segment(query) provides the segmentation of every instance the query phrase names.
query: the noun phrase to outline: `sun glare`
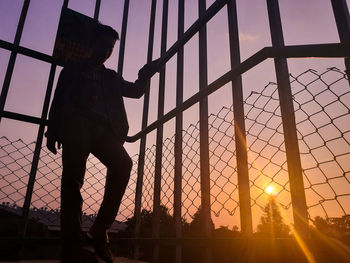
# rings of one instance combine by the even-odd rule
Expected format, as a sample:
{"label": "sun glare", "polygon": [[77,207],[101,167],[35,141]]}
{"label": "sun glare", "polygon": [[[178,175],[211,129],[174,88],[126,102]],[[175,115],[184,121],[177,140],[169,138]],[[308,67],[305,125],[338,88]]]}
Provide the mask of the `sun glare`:
{"label": "sun glare", "polygon": [[274,190],[274,187],[272,185],[268,185],[265,189],[265,192],[270,195],[273,194]]}

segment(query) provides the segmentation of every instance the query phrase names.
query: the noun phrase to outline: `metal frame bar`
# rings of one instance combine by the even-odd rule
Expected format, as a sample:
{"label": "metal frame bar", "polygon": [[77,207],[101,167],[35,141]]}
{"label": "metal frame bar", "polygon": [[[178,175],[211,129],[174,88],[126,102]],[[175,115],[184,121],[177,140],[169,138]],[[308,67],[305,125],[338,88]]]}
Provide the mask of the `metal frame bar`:
{"label": "metal frame bar", "polygon": [[[210,238],[212,233],[211,224],[211,213],[210,190],[210,175],[209,152],[209,143],[208,120],[208,97],[203,97],[199,102],[199,119],[200,141],[200,176],[201,198],[201,218],[202,230],[205,237]],[[207,53],[207,36],[206,23],[199,30],[199,89],[202,90],[206,89],[208,85],[208,76]],[[206,247],[203,255],[202,262],[210,263],[212,261],[211,248]],[[206,0],[198,0],[199,17],[201,18],[204,14],[206,9]]]}
{"label": "metal frame bar", "polygon": [[[175,133],[175,151],[174,155],[175,159],[174,176],[174,209],[175,231],[175,237],[181,240],[182,236],[182,170],[182,159],[183,135],[182,131],[183,127],[183,113],[179,112],[176,116]],[[180,106],[183,101],[184,71],[184,47],[179,49],[177,56],[177,67],[176,90],[176,107]],[[179,0],[178,5],[178,40],[182,38],[184,33],[184,13],[185,11],[184,0]],[[182,263],[182,245],[176,245],[175,258],[175,263]]]}
{"label": "metal frame bar", "polygon": [[[291,46],[275,47],[265,47],[239,64],[238,66],[230,70],[214,81],[205,89],[200,91],[185,101],[179,106],[170,111],[160,119],[152,123],[134,135],[127,137],[127,142],[134,142],[138,140],[155,129],[160,125],[175,117],[178,112],[182,112],[184,111],[199,101],[202,97],[207,96],[220,88],[224,85],[231,81],[236,77],[244,73],[269,58],[312,58],[316,57],[321,58],[342,58],[347,57],[350,49],[350,44],[332,43],[327,44],[294,45]],[[0,117],[5,117],[10,119],[19,120],[33,120],[33,123],[38,123],[38,117],[15,113],[7,111],[0,112]]]}
{"label": "metal frame bar", "polygon": [[[346,0],[331,0],[331,2],[335,19],[340,40],[340,42],[346,44],[350,44],[350,19],[349,12]],[[345,65],[349,83],[350,83],[350,59],[349,61],[350,54],[350,50],[348,56],[344,59],[344,63]]]}
{"label": "metal frame bar", "polygon": [[[53,85],[56,69],[56,64],[51,64],[48,83],[45,96],[43,110],[42,109],[41,121],[37,137],[35,148],[31,169],[28,183],[27,188],[25,200],[23,207],[23,216],[26,220],[28,217],[32,196],[38,164],[40,158],[40,154],[41,150],[44,133],[45,127],[45,121],[47,117],[49,106]],[[98,17],[100,8],[100,0],[96,0],[95,8],[94,13],[94,19],[98,21]],[[27,219],[26,221],[23,235],[25,236],[27,224]],[[67,7],[69,1],[65,1],[63,7]]]}
{"label": "metal frame bar", "polygon": [[121,33],[120,42],[119,52],[118,61],[118,73],[122,75],[123,71],[124,62],[125,48],[126,41],[127,25],[129,9],[129,0],[125,0],[124,3],[123,16]]}
{"label": "metal frame bar", "polygon": [[59,65],[58,61],[54,60],[52,56],[46,54],[27,48],[21,46],[2,40],[0,40],[0,48],[2,48],[10,51],[16,53],[20,54],[36,59],[40,60],[44,62],[50,63],[54,63],[58,65]]}
{"label": "metal frame bar", "polygon": [[[296,231],[299,235],[307,237],[309,233],[308,216],[303,178],[297,133],[294,108],[290,82],[289,77],[289,72],[286,58],[276,58],[274,59],[278,90],[280,107],[283,127],[283,131],[285,143],[290,188],[291,192],[291,198],[293,209],[294,226]],[[272,43],[273,47],[284,47],[284,42],[283,33],[279,8],[278,0],[267,0],[268,13],[269,19]]]}
{"label": "metal frame bar", "polygon": [[[7,68],[0,97],[0,112],[4,110],[5,105],[12,76],[17,55],[16,51],[12,50]],[[30,0],[25,0],[23,4],[23,5],[18,25],[16,31],[14,42],[14,45],[17,46],[19,45],[23,31],[24,25],[28,11]],[[1,122],[1,114],[0,116],[0,124]]]}
{"label": "metal frame bar", "polygon": [[[156,144],[155,170],[154,183],[153,213],[152,232],[152,238],[160,238],[160,207],[161,199],[160,201],[161,191],[162,169],[163,142],[163,124],[157,127]],[[158,102],[158,119],[163,117],[164,113],[165,89],[166,64],[164,64],[160,71],[159,83]],[[162,22],[161,41],[161,55],[164,55],[166,51],[167,40],[168,18],[168,0],[163,0]],[[159,262],[159,246],[155,245],[153,249],[153,262]]]}
{"label": "metal frame bar", "polygon": [[[250,198],[250,191],[248,167],[245,121],[243,92],[242,87],[242,77],[240,75],[232,80],[232,85],[233,105],[235,137],[236,156],[237,170],[239,193],[240,212],[241,232],[246,235],[252,235],[253,231],[252,216]],[[240,57],[239,34],[237,16],[236,0],[230,0],[227,5],[229,30],[230,52],[231,68],[237,67],[240,63]]]}
{"label": "metal frame bar", "polygon": [[336,57],[343,58],[347,56],[350,45],[348,44],[330,43],[332,44],[322,44],[300,45],[294,46],[272,47],[266,47],[262,49],[214,81],[206,88],[200,91],[185,101],[179,106],[165,114],[162,118],[155,121],[139,132],[134,135],[127,137],[127,142],[134,142],[146,134],[150,133],[160,125],[175,117],[178,112],[182,112],[200,101],[200,99],[211,94],[238,76],[244,73],[269,58],[295,58],[318,57],[323,58]]}
{"label": "metal frame bar", "polygon": [[[135,194],[135,209],[134,213],[135,221],[135,230],[134,234],[136,238],[140,238],[141,215],[142,192],[144,169],[145,156],[146,144],[146,134],[141,137],[140,144],[138,164],[137,177],[136,187]],[[152,61],[154,41],[155,21],[157,0],[152,0],[150,19],[149,34],[148,46],[147,63]],[[141,129],[146,129],[148,120],[149,104],[150,92],[149,93],[150,86],[150,82],[148,82],[144,96],[143,115],[142,120],[142,124]],[[139,246],[135,246],[133,258],[138,259],[139,257]]]}
{"label": "metal frame bar", "polygon": [[[27,186],[26,194],[23,206],[22,212],[22,216],[25,221],[23,231],[23,237],[26,236],[28,221],[29,210],[30,208],[32,197],[35,181],[38,165],[40,158],[42,144],[46,122],[47,115],[48,113],[50,100],[52,92],[54,79],[56,71],[56,64],[52,63],[50,69],[47,87],[42,111],[38,133],[33,157],[31,169]],[[63,3],[64,8],[68,5],[68,0]]]}
{"label": "metal frame bar", "polygon": [[[144,103],[144,111],[142,125],[142,131],[128,138],[129,143],[141,139],[137,186],[136,191],[135,212],[136,222],[139,220],[141,205],[143,169],[145,153],[146,135],[157,128],[157,147],[154,210],[155,216],[153,238],[159,240],[159,217],[163,124],[172,118],[176,117],[176,178],[174,198],[174,211],[176,219],[176,238],[181,239],[181,192],[181,185],[182,115],[184,111],[196,103],[200,102],[201,175],[202,199],[202,206],[206,223],[205,232],[210,237],[210,193],[208,131],[208,111],[207,104],[208,96],[232,80],[235,121],[235,129],[237,157],[240,153],[242,166],[238,167],[239,178],[243,178],[244,190],[249,184],[247,166],[244,160],[246,156],[245,137],[237,138],[239,131],[245,135],[244,120],[241,74],[252,68],[268,58],[274,58],[276,70],[287,153],[287,159],[289,170],[294,220],[296,228],[299,233],[307,233],[308,228],[305,195],[302,178],[293,106],[289,81],[288,68],[286,58],[291,57],[346,57],[345,64],[349,75],[350,25],[349,14],[345,0],[331,0],[331,1],[341,43],[291,46],[284,46],[283,36],[278,4],[278,0],[267,0],[273,47],[264,48],[240,64],[235,0],[217,0],[206,10],[204,0],[199,0],[199,18],[184,34],[183,29],[183,21],[179,20],[178,41],[166,52],[166,47],[168,0],[164,0],[163,13],[161,60],[162,68],[160,76],[159,91],[158,120],[147,126],[149,102],[149,89],[146,93]],[[9,61],[0,98],[0,122],[2,117],[39,124],[39,128],[28,185],[23,211],[23,216],[27,218],[31,200],[40,153],[55,73],[57,64],[51,56],[26,48],[19,46],[20,41],[30,1],[24,0],[20,18],[13,44],[0,39],[0,47],[12,51]],[[45,97],[41,118],[5,111],[4,108],[17,54],[21,54],[50,63],[51,67]],[[213,82],[209,86],[207,80],[206,23],[227,3],[228,5],[231,59],[231,70]],[[183,46],[199,31],[200,67],[200,91],[182,103],[183,91]],[[177,107],[164,115],[165,64],[176,53],[178,57],[177,86]],[[118,71],[123,72],[124,52],[129,0],[125,0],[122,30],[121,44],[118,65]],[[147,62],[152,61],[156,0],[152,0],[152,5],[148,53]],[[241,214],[246,215],[242,223],[242,231],[250,233],[251,226],[247,198],[239,196],[242,205]],[[96,0],[94,19],[98,20],[101,0]],[[177,262],[181,261],[181,247],[177,245]],[[179,4],[179,17],[183,15],[183,0]],[[155,261],[159,260],[156,247]],[[68,0],[64,0],[63,6],[68,6]],[[246,194],[247,190],[239,191]],[[209,263],[211,257],[206,257]],[[136,224],[136,238],[138,225]]]}

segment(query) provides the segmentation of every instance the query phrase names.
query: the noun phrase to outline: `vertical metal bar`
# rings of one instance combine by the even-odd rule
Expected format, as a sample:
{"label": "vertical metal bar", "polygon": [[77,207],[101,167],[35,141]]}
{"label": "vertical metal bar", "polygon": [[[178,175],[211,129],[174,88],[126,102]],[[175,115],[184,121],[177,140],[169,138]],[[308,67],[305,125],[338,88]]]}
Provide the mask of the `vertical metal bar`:
{"label": "vertical metal bar", "polygon": [[[276,58],[274,61],[277,80],[283,127],[286,151],[292,204],[293,208],[293,214],[295,229],[299,235],[307,236],[309,231],[308,226],[307,210],[304,186],[298,141],[292,95],[289,78],[289,74],[287,62],[286,58]],[[284,46],[284,41],[281,21],[278,0],[267,0],[270,28],[273,47],[280,47]]]}
{"label": "vertical metal bar", "polygon": [[[1,113],[4,109],[9,88],[13,72],[17,54],[17,52],[13,51],[12,50],[10,57],[5,76],[1,93],[0,98],[0,111]],[[18,46],[20,42],[23,30],[25,21],[27,14],[30,2],[30,0],[25,0],[23,4],[23,5],[20,17],[15,36],[14,43],[15,46]],[[0,123],[1,121],[1,114],[0,116]]]}
{"label": "vertical metal bar", "polygon": [[118,73],[122,75],[123,73],[124,58],[125,52],[126,35],[127,29],[128,16],[129,8],[129,0],[125,0],[124,3],[123,17],[122,24],[121,35],[120,40],[120,44],[118,62]]}
{"label": "vertical metal bar", "polygon": [[[156,149],[155,171],[154,188],[153,217],[152,232],[152,237],[156,239],[159,238],[160,233],[160,203],[162,171],[162,159],[163,137],[163,124],[157,128]],[[159,85],[158,102],[158,120],[164,115],[164,107],[165,85],[165,81],[166,65],[164,65],[160,71]],[[166,53],[167,36],[168,14],[168,0],[163,0],[162,24],[161,41],[161,56]],[[155,244],[153,252],[153,262],[159,262],[159,245]]]}
{"label": "vertical metal bar", "polygon": [[100,10],[101,0],[96,0],[94,14],[94,20],[98,20]]}
{"label": "vertical metal bar", "polygon": [[[340,42],[346,44],[350,43],[350,19],[349,12],[346,0],[331,0],[331,2],[335,19],[340,40]],[[350,59],[349,61],[350,53],[349,56],[344,59],[344,61],[348,78],[349,84],[350,82]]]}
{"label": "vertical metal bar", "polygon": [[[201,208],[203,233],[207,238],[211,238],[211,214],[210,191],[210,178],[209,155],[209,145],[208,122],[208,98],[206,97],[199,102],[200,114],[200,168],[201,190]],[[208,84],[207,55],[207,35],[206,24],[199,29],[199,89],[201,90],[206,88]],[[199,16],[202,17],[206,10],[206,0],[198,0]],[[206,247],[203,262],[211,263],[211,249]]]}
{"label": "vertical metal bar", "polygon": [[[247,235],[251,235],[253,231],[250,198],[250,193],[247,152],[246,135],[244,116],[244,109],[242,85],[242,79],[240,75],[232,81],[232,90],[233,100],[234,118],[235,140],[237,166],[238,182],[240,209],[241,232]],[[229,33],[230,52],[231,68],[237,67],[240,63],[240,55],[239,36],[237,16],[236,0],[229,0],[227,4],[228,17]]]}
{"label": "vertical metal bar", "polygon": [[[138,173],[135,194],[135,209],[134,213],[135,219],[135,230],[134,234],[135,238],[140,238],[141,214],[142,192],[143,181],[144,169],[145,158],[146,140],[146,135],[141,138],[140,147],[138,163]],[[147,62],[152,62],[154,39],[155,20],[157,0],[152,0],[150,19],[148,48]],[[147,126],[149,107],[149,101],[150,93],[149,95],[150,81],[147,85],[146,91],[144,95],[143,115],[142,120],[142,128],[140,129],[145,129]],[[133,257],[137,260],[139,257],[139,247],[140,246],[136,245]]]}
{"label": "vertical metal bar", "polygon": [[[38,132],[33,158],[27,189],[24,203],[22,215],[25,220],[26,218],[24,236],[26,232],[27,220],[29,212],[34,185],[37,171],[38,163],[40,159],[40,155],[45,127],[45,123],[48,113],[50,100],[52,92],[53,85],[56,69],[56,64],[51,64],[48,82],[45,96],[43,108],[41,116],[41,121]],[[68,0],[63,2],[63,7],[68,7]],[[95,11],[96,14],[96,8]],[[96,5],[97,7],[97,2]]]}
{"label": "vertical metal bar", "polygon": [[31,169],[29,178],[27,188],[23,209],[22,215],[24,219],[28,218],[29,211],[35,180],[38,164],[40,157],[41,148],[42,144],[45,127],[45,123],[48,111],[52,90],[54,79],[56,69],[56,65],[52,64],[50,70],[49,76],[43,108],[41,118],[41,122],[39,128],[33,157]]}
{"label": "vertical metal bar", "polygon": [[[182,154],[183,135],[182,133],[183,125],[183,114],[182,112],[176,115],[175,140],[175,151],[174,186],[174,207],[175,235],[177,239],[182,239],[182,213],[181,209],[182,203]],[[183,91],[184,69],[184,47],[181,47],[177,54],[177,68],[176,91],[176,106],[182,105],[183,100]],[[178,39],[182,39],[184,32],[184,0],[179,0],[178,7]],[[176,245],[175,256],[175,263],[182,263],[182,245]]]}

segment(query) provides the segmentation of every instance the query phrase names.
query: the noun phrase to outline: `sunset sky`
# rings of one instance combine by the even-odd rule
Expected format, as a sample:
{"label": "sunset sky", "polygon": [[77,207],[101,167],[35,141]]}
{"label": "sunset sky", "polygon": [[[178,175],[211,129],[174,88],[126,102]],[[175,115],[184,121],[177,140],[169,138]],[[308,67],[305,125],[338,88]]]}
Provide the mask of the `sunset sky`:
{"label": "sunset sky", "polygon": [[[290,45],[324,43],[337,43],[339,39],[332,11],[330,0],[280,0],[280,5],[285,44]],[[5,107],[5,110],[40,117],[48,79],[50,64],[18,54]],[[52,54],[63,0],[32,0],[29,9],[20,45],[50,55]],[[130,0],[124,68],[123,77],[131,82],[137,78],[137,72],[146,63],[151,0]],[[240,45],[242,61],[266,46],[271,46],[266,0],[237,0]],[[226,6],[207,24],[208,50],[208,82],[212,82],[225,73],[230,70],[227,13]],[[184,100],[198,92],[198,34],[185,45]],[[20,13],[24,0],[0,0],[0,39],[13,42]],[[276,82],[273,60],[267,60],[243,75],[243,89],[245,98],[253,91],[260,91],[270,82]],[[20,138],[27,142],[35,141],[38,126],[7,119],[3,119],[0,126],[0,135],[15,140]],[[334,66],[344,71],[343,59],[288,59],[290,74],[297,75],[310,68],[321,71]],[[102,0],[99,19],[102,23],[110,25],[120,33],[124,0]],[[165,113],[174,108],[176,101],[176,55],[166,64],[166,94]],[[143,105],[143,100],[125,99],[130,128],[129,135],[133,135],[140,131]],[[230,84],[209,96],[209,113],[216,113],[224,106],[230,107],[232,103],[231,85]],[[177,0],[169,0],[168,49],[177,39]],[[158,84],[159,76],[152,77],[149,124],[157,119]],[[68,7],[89,16],[93,16],[95,0],[70,0]],[[197,0],[185,0],[185,30],[189,28],[198,17]],[[162,1],[158,1],[156,19],[154,59],[160,57],[160,44]],[[184,113],[184,129],[199,120],[198,103]],[[0,48],[0,83],[3,83],[10,52]],[[117,70],[119,44],[118,42],[111,57],[106,63],[107,67]],[[164,138],[174,135],[174,119],[165,124]],[[139,142],[125,145],[131,155],[138,154]],[[155,144],[155,131],[147,137],[147,146]],[[207,0],[208,8],[215,0]],[[56,82],[60,68],[56,72]],[[350,0],[346,1],[350,6]]]}

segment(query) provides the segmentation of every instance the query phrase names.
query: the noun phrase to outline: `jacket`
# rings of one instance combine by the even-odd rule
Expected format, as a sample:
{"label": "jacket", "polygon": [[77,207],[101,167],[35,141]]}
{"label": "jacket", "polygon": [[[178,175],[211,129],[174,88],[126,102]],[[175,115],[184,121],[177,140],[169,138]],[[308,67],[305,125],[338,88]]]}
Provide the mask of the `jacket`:
{"label": "jacket", "polygon": [[[102,73],[102,97],[105,104],[107,120],[115,136],[121,141],[125,141],[129,128],[127,117],[124,104],[123,97],[135,98],[139,98],[144,94],[148,78],[140,78],[133,83],[124,80],[121,75],[110,69],[108,69],[103,66]],[[82,75],[85,65],[79,64],[65,67],[61,72],[58,80],[52,104],[50,109],[49,116],[47,136],[54,136],[56,139],[61,141],[60,134],[60,129],[64,123],[65,114],[75,114],[72,109],[76,108],[79,103],[79,99],[84,89],[84,80]]]}

